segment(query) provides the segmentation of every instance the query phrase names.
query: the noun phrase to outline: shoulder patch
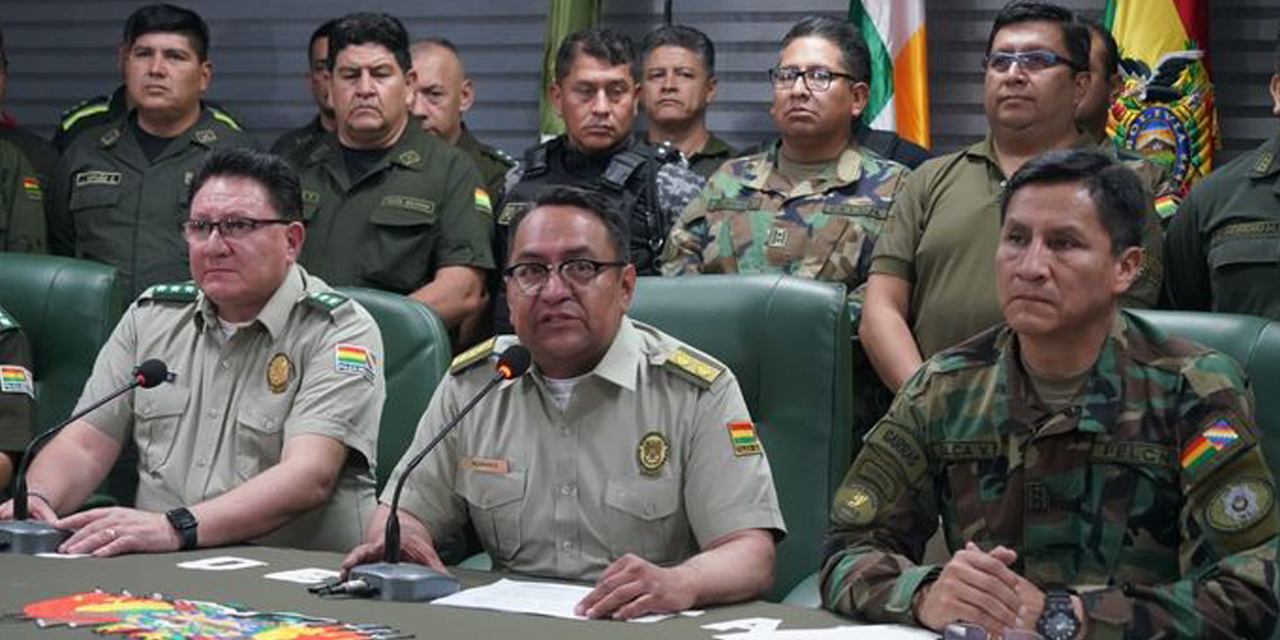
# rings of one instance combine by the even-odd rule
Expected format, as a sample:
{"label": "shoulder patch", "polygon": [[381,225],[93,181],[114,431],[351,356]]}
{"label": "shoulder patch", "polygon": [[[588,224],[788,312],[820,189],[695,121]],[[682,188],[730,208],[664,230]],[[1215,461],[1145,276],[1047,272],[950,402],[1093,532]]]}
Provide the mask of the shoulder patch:
{"label": "shoulder patch", "polygon": [[314,292],[308,295],[304,302],[307,305],[332,315],[333,311],[348,301],[348,297],[340,293],[329,291],[331,292]]}
{"label": "shoulder patch", "polygon": [[488,359],[488,357],[494,353],[497,342],[497,336],[488,339],[472,347],[455,357],[450,364],[450,375],[456,375],[464,371],[477,363]]}
{"label": "shoulder patch", "polygon": [[62,112],[62,118],[59,127],[63,130],[69,130],[75,126],[77,122],[86,117],[109,111],[110,105],[110,96],[97,96],[81,102],[74,106]]}
{"label": "shoulder patch", "polygon": [[705,389],[710,387],[720,376],[725,368],[683,348],[678,348],[667,357],[663,363],[664,368]]}
{"label": "shoulder patch", "polygon": [[494,147],[486,147],[482,147],[482,153],[508,167],[514,167],[518,163],[517,159],[512,156],[504,150]]}
{"label": "shoulder patch", "polygon": [[214,143],[218,138],[216,133],[212,129],[206,128],[195,131],[193,135],[193,138],[197,143],[208,146]]}
{"label": "shoulder patch", "polygon": [[199,290],[192,280],[181,283],[157,284],[145,290],[138,300],[148,300],[164,302],[192,303],[198,298]]}
{"label": "shoulder patch", "polygon": [[18,322],[2,308],[0,308],[0,333],[21,328]]}
{"label": "shoulder patch", "polygon": [[230,128],[236,131],[242,131],[241,127],[237,121],[225,112],[219,109],[213,108],[209,108],[213,119]]}

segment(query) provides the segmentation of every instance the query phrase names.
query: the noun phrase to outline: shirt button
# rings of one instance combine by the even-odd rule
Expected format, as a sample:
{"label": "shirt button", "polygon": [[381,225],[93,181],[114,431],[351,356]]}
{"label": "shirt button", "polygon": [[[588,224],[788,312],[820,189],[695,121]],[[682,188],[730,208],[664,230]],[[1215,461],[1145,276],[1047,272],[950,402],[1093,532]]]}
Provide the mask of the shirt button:
{"label": "shirt button", "polygon": [[574,494],[576,489],[575,485],[572,483],[562,483],[559,488],[560,493],[565,496],[570,496]]}
{"label": "shirt button", "polygon": [[207,415],[212,418],[217,417],[218,413],[219,412],[215,409],[211,408],[207,411]]}
{"label": "shirt button", "polygon": [[561,542],[560,546],[562,550],[566,551],[570,551],[572,548],[572,542],[567,540]]}
{"label": "shirt button", "polygon": [[221,367],[225,370],[230,368],[230,362],[227,360],[223,360],[221,363]]}
{"label": "shirt button", "polygon": [[196,466],[200,468],[204,468],[206,464],[206,461],[202,459],[196,461]]}

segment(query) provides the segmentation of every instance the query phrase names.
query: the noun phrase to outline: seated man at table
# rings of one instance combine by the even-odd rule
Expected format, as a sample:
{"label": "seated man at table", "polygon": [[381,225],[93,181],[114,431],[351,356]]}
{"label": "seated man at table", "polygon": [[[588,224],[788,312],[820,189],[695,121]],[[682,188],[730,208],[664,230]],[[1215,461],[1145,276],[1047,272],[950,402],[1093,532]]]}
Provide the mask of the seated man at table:
{"label": "seated man at table", "polygon": [[[1001,205],[1002,226],[995,260],[996,282],[1004,323],[932,357],[903,387],[889,412],[873,429],[835,498],[820,588],[825,607],[869,621],[920,625],[937,631],[955,620],[978,624],[995,633],[1012,628],[1033,628],[1049,640],[1080,638],[1269,638],[1276,621],[1278,527],[1273,477],[1258,445],[1252,398],[1238,364],[1221,354],[1170,336],[1119,308],[1118,298],[1131,284],[1142,264],[1143,187],[1136,175],[1094,150],[1051,151],[1023,165],[1009,181]],[[921,564],[925,545],[940,519],[952,557],[942,565]]]}
{"label": "seated man at table", "polygon": [[[177,374],[172,383],[130,392],[77,421],[55,437],[33,462],[28,478],[31,513],[74,533],[59,550],[105,556],[131,552],[164,552],[243,542],[342,551],[360,542],[362,524],[375,507],[374,452],[384,393],[382,338],[370,314],[294,263],[304,241],[299,180],[280,157],[244,149],[215,151],[197,171],[190,188],[190,215],[182,224],[194,283],[152,286],[129,308],[100,353],[77,406],[82,408],[128,383],[135,364],[156,357]],[[139,448],[137,508],[100,508],[57,519],[78,506],[105,477],[130,436]],[[0,518],[12,518],[12,501],[0,506]]]}
{"label": "seated man at table", "polygon": [[[496,337],[459,356],[420,422],[411,451],[417,452],[493,375],[488,362],[510,344],[521,343],[532,353],[532,372],[503,383],[453,430],[407,482],[401,503],[402,547],[405,558],[443,570],[431,542],[449,536],[470,519],[498,570],[597,582],[596,587],[578,606],[585,616],[624,618],[752,598],[772,584],[776,541],[785,531],[768,464],[735,378],[725,366],[652,327],[625,317],[637,279],[628,257],[628,226],[601,196],[571,187],[548,187],[512,223],[506,286],[516,336]],[[347,556],[344,567],[383,559],[383,529],[393,488],[408,457],[395,470],[362,545]]]}

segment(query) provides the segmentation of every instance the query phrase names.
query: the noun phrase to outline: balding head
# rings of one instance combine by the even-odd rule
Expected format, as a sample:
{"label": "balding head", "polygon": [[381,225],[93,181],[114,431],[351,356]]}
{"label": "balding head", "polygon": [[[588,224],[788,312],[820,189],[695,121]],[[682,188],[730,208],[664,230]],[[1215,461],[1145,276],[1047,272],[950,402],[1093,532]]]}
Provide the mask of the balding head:
{"label": "balding head", "polygon": [[462,130],[462,116],[474,103],[474,87],[466,72],[453,44],[444,39],[431,38],[415,42],[411,48],[412,59],[417,78],[414,88],[414,98],[411,110],[420,119],[423,130],[438,136],[451,144],[456,144]]}

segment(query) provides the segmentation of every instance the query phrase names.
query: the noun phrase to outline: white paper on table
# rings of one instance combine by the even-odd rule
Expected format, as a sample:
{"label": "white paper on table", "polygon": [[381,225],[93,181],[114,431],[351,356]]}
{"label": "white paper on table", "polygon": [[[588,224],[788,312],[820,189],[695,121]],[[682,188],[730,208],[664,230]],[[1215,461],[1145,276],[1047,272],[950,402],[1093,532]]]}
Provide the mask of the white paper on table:
{"label": "white paper on table", "polygon": [[308,585],[316,584],[339,577],[339,572],[330,569],[320,568],[304,568],[292,570],[282,571],[265,574],[263,577],[267,579],[276,580]]}
{"label": "white paper on table", "polygon": [[177,563],[177,567],[185,569],[213,571],[230,571],[268,565],[266,562],[254,559],[231,556],[215,556]]}
{"label": "white paper on table", "polygon": [[[434,600],[431,604],[537,615],[568,619],[584,620],[588,618],[574,613],[574,607],[593,589],[588,586],[550,582],[518,581],[504,578],[485,586],[462,590],[455,594]],[[632,619],[628,622],[655,622],[669,618],[675,614],[655,614]],[[690,611],[680,615],[701,615],[700,611]]]}
{"label": "white paper on table", "polygon": [[938,640],[938,635],[932,631],[900,625],[844,625],[819,629],[795,628],[781,629],[783,620],[770,618],[750,618],[702,625],[704,629],[721,632],[711,636],[717,640],[923,640]]}

